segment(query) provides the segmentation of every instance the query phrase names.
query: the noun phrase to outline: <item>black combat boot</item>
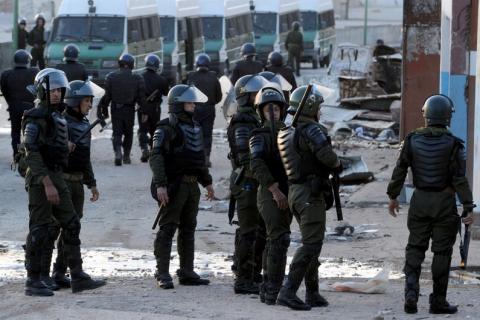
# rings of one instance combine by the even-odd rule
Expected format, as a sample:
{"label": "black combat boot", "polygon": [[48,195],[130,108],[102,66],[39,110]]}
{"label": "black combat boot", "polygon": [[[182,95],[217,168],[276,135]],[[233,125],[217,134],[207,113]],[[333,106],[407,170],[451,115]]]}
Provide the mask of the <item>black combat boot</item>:
{"label": "black combat boot", "polygon": [[307,268],[305,276],[305,284],[306,288],[305,303],[313,307],[325,307],[329,305],[328,301],[324,297],[319,294],[319,287],[318,283],[319,281],[318,272],[318,268],[320,264],[318,260],[318,256],[315,256],[310,263]]}
{"label": "black combat boot", "polygon": [[287,257],[287,253],[290,241],[290,238],[288,234],[286,234],[276,240],[272,241],[271,242],[268,247],[267,260],[267,264],[268,284],[266,288],[265,301],[266,305],[275,305],[278,295],[283,283],[285,276],[285,272]]}
{"label": "black combat boot", "polygon": [[234,287],[234,292],[237,294],[259,294],[259,287],[258,283],[255,283],[253,278],[254,274],[254,269],[255,263],[254,259],[255,239],[255,232],[253,232],[243,235],[239,234],[238,240],[237,249],[235,254],[237,259],[237,276],[235,280]]}
{"label": "black combat boot", "polygon": [[256,236],[255,242],[254,263],[255,263],[253,273],[253,281],[259,285],[259,287],[263,280],[262,274],[263,264],[263,257],[266,244],[266,239],[264,233],[259,229]]}
{"label": "black combat boot", "polygon": [[450,269],[452,249],[437,253],[434,253],[431,270],[432,270],[433,288],[433,293],[429,296],[430,303],[430,307],[429,312],[433,314],[454,314],[458,311],[458,307],[453,305],[449,304],[446,299],[449,279],[449,273]]}
{"label": "black combat boot", "polygon": [[176,224],[167,224],[165,225],[161,225],[156,237],[154,244],[154,254],[157,262],[156,267],[155,278],[157,282],[158,287],[165,289],[173,289],[174,287],[173,281],[169,271],[170,259],[171,255],[172,239],[175,233],[176,229]]}
{"label": "black combat boot", "polygon": [[106,280],[93,280],[88,274],[83,271],[82,264],[82,259],[69,259],[69,264],[71,272],[71,280],[70,284],[71,284],[72,293],[76,293],[87,290],[92,290],[106,285]]}
{"label": "black combat boot", "polygon": [[180,266],[176,273],[179,278],[179,283],[183,285],[191,286],[202,285],[207,285],[211,282],[207,279],[202,279],[194,270],[194,248],[195,244],[194,235],[195,229],[180,229],[179,231],[177,243],[177,250],[179,254]]}
{"label": "black combat boot", "polygon": [[409,314],[414,314],[418,312],[417,304],[419,295],[419,278],[417,274],[413,273],[406,275],[405,286],[405,298],[404,311]]}
{"label": "black combat boot", "polygon": [[149,156],[149,151],[147,147],[143,147],[142,150],[141,159],[140,157],[141,162],[145,163],[148,162]]}
{"label": "black combat boot", "polygon": [[44,248],[42,251],[41,260],[40,279],[47,287],[53,291],[56,291],[60,289],[60,288],[57,284],[50,276],[50,268],[53,252],[54,246],[53,248],[53,243],[48,243]]}
{"label": "black combat boot", "polygon": [[130,155],[131,150],[129,149],[124,149],[123,158],[123,164],[131,164],[131,160]]}
{"label": "black combat boot", "polygon": [[114,154],[115,152],[115,161],[114,159],[115,166],[121,166],[122,164],[122,154],[121,147],[115,147]]}
{"label": "black combat boot", "polygon": [[25,295],[30,296],[53,296],[54,294],[53,290],[50,289],[44,282],[40,280],[40,275],[29,271],[27,271],[27,278],[25,286]]}
{"label": "black combat boot", "polygon": [[296,294],[302,280],[303,279],[295,279],[289,274],[288,278],[285,282],[280,291],[276,303],[279,305],[285,306],[295,310],[307,311],[311,310],[311,306],[302,301]]}

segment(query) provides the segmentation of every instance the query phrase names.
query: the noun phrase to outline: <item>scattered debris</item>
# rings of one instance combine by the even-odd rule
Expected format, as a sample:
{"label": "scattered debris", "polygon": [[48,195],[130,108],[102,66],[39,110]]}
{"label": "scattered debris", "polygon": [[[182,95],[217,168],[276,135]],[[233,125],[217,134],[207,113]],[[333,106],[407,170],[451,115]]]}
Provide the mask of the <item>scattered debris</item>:
{"label": "scattered debris", "polygon": [[340,175],[340,181],[343,183],[360,183],[372,181],[374,177],[373,173],[369,171],[367,165],[361,156],[339,156],[340,160],[342,163],[344,169]]}
{"label": "scattered debris", "polygon": [[346,282],[336,282],[331,285],[325,282],[320,284],[320,290],[324,291],[343,292],[365,293],[368,294],[382,294],[387,291],[389,278],[390,268],[385,266],[376,276],[366,282],[356,282],[352,281]]}

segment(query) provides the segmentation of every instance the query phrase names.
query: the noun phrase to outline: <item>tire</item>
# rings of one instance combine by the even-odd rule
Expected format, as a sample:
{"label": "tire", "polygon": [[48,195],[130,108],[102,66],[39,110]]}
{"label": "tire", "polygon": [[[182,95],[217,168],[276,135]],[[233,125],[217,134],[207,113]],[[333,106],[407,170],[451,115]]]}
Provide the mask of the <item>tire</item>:
{"label": "tire", "polygon": [[317,57],[313,57],[312,60],[312,68],[314,69],[318,69],[318,59]]}

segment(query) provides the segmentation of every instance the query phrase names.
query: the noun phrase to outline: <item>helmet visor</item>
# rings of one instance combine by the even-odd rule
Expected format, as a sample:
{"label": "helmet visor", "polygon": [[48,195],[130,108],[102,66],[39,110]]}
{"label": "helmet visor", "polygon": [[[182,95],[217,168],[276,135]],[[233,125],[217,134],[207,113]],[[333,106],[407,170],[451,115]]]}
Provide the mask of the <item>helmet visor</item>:
{"label": "helmet visor", "polygon": [[275,76],[269,81],[277,83],[281,86],[282,91],[289,91],[292,89],[292,85],[280,74],[275,74]]}
{"label": "helmet visor", "polygon": [[251,78],[248,81],[244,86],[244,91],[245,93],[256,92],[260,91],[263,87],[268,85],[269,81],[265,79],[265,78],[261,76],[256,75]]}
{"label": "helmet visor", "polygon": [[175,98],[175,102],[182,103],[188,102],[195,103],[206,103],[208,100],[208,98],[204,93],[194,86],[189,86],[183,93]]}

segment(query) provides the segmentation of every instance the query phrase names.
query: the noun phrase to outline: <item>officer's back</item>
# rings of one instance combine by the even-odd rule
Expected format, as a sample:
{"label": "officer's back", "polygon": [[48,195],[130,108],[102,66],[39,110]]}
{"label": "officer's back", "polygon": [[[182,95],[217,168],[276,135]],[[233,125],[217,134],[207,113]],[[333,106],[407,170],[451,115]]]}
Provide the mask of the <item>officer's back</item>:
{"label": "officer's back", "polygon": [[196,61],[196,65],[197,71],[191,72],[187,75],[187,83],[193,85],[199,89],[203,93],[208,97],[208,102],[205,104],[211,105],[215,105],[221,101],[222,96],[221,87],[215,72],[209,70],[210,64],[210,60],[209,56],[205,54],[202,54],[197,57]]}
{"label": "officer's back", "polygon": [[139,75],[133,74],[131,69],[122,67],[117,70],[111,72],[107,75],[105,88],[110,95],[112,103],[119,104],[132,105],[136,102],[138,93],[138,89],[139,83],[143,81],[143,80]]}
{"label": "officer's back", "polygon": [[260,61],[255,61],[254,59],[256,55],[256,50],[254,44],[250,43],[245,43],[241,49],[241,54],[244,60],[239,61],[235,66],[232,72],[231,78],[230,79],[233,85],[235,85],[236,81],[243,76],[251,74],[256,74],[263,71],[263,65]]}
{"label": "officer's back", "polygon": [[85,66],[81,63],[78,62],[79,54],[80,53],[79,48],[73,44],[69,44],[64,47],[64,63],[58,64],[55,68],[64,71],[66,75],[69,82],[77,80],[85,81],[88,79],[88,75]]}
{"label": "officer's back", "polygon": [[24,50],[19,50],[15,53],[14,60],[14,68],[4,71],[1,76],[1,89],[6,101],[10,105],[27,102],[33,106],[33,104],[35,97],[27,90],[27,86],[33,84],[35,77],[39,71],[39,69],[35,67],[28,67],[30,59],[30,54]]}
{"label": "officer's back", "polygon": [[142,75],[145,85],[145,95],[147,99],[150,96],[157,90],[159,90],[149,102],[159,104],[162,102],[162,96],[167,96],[169,88],[168,80],[163,76],[159,74],[155,71],[147,69]]}

